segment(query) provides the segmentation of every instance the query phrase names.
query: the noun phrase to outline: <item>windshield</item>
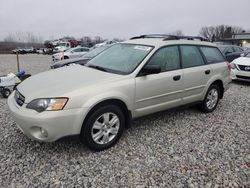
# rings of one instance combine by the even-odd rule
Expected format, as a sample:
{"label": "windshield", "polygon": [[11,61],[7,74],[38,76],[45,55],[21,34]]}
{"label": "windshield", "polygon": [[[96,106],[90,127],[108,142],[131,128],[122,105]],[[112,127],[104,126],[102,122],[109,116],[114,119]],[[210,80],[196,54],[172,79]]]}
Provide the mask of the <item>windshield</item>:
{"label": "windshield", "polygon": [[104,70],[108,72],[111,72],[121,74],[128,74],[132,72],[141,62],[148,54],[152,49],[152,48],[153,47],[149,46],[130,44],[126,44],[122,43],[124,44],[118,44],[114,45],[105,51],[88,62],[86,66],[97,68],[100,70]]}
{"label": "windshield", "polygon": [[106,45],[101,47],[96,48],[85,54],[80,57],[87,58],[92,58],[96,56],[102,52],[109,47],[110,47],[110,45]]}
{"label": "windshield", "polygon": [[67,43],[59,43],[59,46],[66,46]]}
{"label": "windshield", "polygon": [[250,59],[250,53],[248,53],[248,55],[247,53],[245,57],[249,57]]}

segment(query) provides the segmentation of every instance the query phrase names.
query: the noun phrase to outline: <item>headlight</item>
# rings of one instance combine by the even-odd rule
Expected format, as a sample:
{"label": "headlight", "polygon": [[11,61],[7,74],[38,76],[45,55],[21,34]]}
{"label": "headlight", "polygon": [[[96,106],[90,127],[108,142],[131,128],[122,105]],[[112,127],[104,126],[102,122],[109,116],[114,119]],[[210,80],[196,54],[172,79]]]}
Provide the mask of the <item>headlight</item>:
{"label": "headlight", "polygon": [[63,109],[66,104],[68,100],[68,98],[53,98],[49,99],[36,99],[30,102],[26,107],[27,108],[35,110],[38,112],[49,111],[54,111],[63,110]]}
{"label": "headlight", "polygon": [[231,63],[231,67],[232,69],[236,69],[236,67],[234,63]]}

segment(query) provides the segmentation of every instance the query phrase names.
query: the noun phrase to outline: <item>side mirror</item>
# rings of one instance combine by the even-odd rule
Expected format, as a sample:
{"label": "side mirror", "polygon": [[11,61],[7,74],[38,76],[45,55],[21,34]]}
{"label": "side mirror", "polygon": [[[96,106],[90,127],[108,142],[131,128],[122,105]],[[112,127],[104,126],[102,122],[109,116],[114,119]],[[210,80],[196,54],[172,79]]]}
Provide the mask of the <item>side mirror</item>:
{"label": "side mirror", "polygon": [[225,52],[225,55],[227,55],[231,54],[231,52],[227,52],[229,51]]}
{"label": "side mirror", "polygon": [[245,55],[246,54],[242,53],[241,52],[240,57],[244,57]]}
{"label": "side mirror", "polygon": [[161,67],[158,65],[146,65],[142,70],[140,74],[141,75],[143,76],[153,74],[157,74],[161,72]]}

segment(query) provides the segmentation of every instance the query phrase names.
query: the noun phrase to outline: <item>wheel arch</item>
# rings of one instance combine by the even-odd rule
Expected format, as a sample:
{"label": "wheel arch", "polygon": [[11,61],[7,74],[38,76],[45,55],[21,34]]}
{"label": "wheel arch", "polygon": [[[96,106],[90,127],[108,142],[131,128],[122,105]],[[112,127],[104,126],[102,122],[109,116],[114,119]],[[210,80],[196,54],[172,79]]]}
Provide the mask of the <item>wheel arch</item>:
{"label": "wheel arch", "polygon": [[114,105],[118,106],[123,111],[125,118],[125,126],[126,128],[130,128],[132,123],[132,114],[130,110],[128,108],[125,102],[119,99],[112,98],[114,99],[107,99],[97,103],[98,104],[93,105],[93,106],[88,112],[83,121],[83,124],[81,125],[85,125],[84,124],[91,114],[97,109],[102,106],[109,105],[111,104]]}
{"label": "wheel arch", "polygon": [[220,91],[220,99],[222,99],[224,95],[224,88],[222,80],[218,80],[220,79],[216,80],[213,82],[212,82],[210,86],[213,85],[217,85],[219,87]]}

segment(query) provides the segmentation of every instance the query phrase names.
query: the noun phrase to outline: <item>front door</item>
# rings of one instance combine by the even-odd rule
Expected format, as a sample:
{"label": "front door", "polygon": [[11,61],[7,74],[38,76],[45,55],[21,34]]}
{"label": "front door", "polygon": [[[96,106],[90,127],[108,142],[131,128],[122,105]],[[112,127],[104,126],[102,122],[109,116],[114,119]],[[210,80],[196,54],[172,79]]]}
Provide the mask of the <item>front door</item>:
{"label": "front door", "polygon": [[161,69],[161,73],[143,76],[136,77],[136,85],[135,108],[135,117],[141,116],[174,107],[182,104],[181,100],[183,84],[183,74],[181,69],[180,62],[178,46],[167,46],[169,47],[164,47],[158,50],[151,58],[146,65],[160,65]]}

